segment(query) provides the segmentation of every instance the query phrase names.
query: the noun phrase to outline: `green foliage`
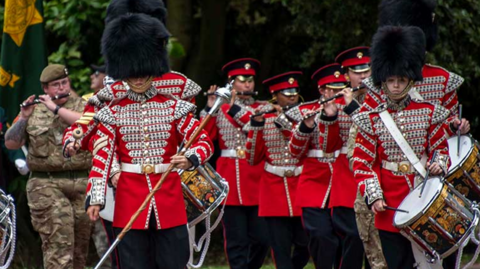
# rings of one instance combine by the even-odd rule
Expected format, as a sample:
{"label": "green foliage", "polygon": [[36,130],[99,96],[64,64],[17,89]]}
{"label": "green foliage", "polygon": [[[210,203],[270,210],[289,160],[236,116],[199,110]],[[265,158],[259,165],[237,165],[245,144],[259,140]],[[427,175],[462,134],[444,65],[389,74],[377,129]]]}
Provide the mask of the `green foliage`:
{"label": "green foliage", "polygon": [[[99,49],[99,44],[101,33],[103,32],[105,12],[109,2],[108,0],[52,0],[44,2],[44,10],[45,26],[49,37],[48,41],[50,49],[55,49],[48,58],[50,63],[61,63],[66,65],[69,69],[73,89],[75,89],[80,96],[90,91],[89,84],[89,76],[91,72],[89,65],[93,63],[97,63],[100,56]],[[50,39],[60,40],[62,43],[52,45]]]}

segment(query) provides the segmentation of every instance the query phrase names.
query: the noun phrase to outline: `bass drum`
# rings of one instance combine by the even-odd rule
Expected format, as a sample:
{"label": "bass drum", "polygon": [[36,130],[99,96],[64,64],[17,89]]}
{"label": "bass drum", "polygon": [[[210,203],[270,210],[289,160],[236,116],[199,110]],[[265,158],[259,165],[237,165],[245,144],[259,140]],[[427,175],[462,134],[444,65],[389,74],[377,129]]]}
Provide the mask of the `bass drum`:
{"label": "bass drum", "polygon": [[227,196],[229,190],[227,181],[220,176],[211,166],[211,165],[207,163],[204,165],[200,165],[193,171],[189,171],[181,170],[178,172],[181,178],[185,204],[187,213],[189,227],[193,227],[211,214],[224,200]]}
{"label": "bass drum", "polygon": [[114,211],[115,205],[115,198],[114,191],[113,187],[112,187],[108,185],[107,187],[105,205],[104,209],[99,212],[100,217],[108,221],[113,222]]}
{"label": "bass drum", "polygon": [[451,137],[448,139],[449,153],[451,164],[449,171],[445,179],[448,182],[459,192],[471,201],[480,201],[480,178],[479,147],[478,142],[469,136],[465,135],[460,136],[460,150],[458,153],[458,136]]}

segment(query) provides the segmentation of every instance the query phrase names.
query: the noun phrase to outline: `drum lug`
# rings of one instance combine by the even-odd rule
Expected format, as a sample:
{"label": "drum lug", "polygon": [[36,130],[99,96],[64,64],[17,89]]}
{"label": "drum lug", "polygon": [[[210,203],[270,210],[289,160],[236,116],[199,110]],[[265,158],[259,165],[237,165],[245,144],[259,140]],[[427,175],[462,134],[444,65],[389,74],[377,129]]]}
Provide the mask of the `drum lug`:
{"label": "drum lug", "polygon": [[182,183],[183,190],[187,192],[188,196],[194,201],[198,209],[203,209],[203,204],[191,191],[186,184],[182,182],[181,185]]}
{"label": "drum lug", "polygon": [[458,202],[450,198],[446,198],[445,201],[447,205],[448,205],[460,215],[464,220],[469,221],[471,222],[473,219],[473,215],[470,217],[465,214],[458,206]]}
{"label": "drum lug", "polygon": [[476,184],[478,184],[471,176],[467,171],[463,170],[463,173],[465,177],[466,177],[473,187],[476,192],[479,193],[480,193],[480,189],[478,185]]}
{"label": "drum lug", "polygon": [[472,207],[472,202],[463,195],[451,185],[448,181],[444,181],[444,182],[447,186],[450,191],[451,191],[462,200],[467,207],[470,208]]}
{"label": "drum lug", "polygon": [[441,226],[436,220],[431,217],[428,217],[428,221],[433,225],[436,230],[446,237],[447,237],[447,239],[451,241],[451,243],[455,244],[456,242],[452,235]]}

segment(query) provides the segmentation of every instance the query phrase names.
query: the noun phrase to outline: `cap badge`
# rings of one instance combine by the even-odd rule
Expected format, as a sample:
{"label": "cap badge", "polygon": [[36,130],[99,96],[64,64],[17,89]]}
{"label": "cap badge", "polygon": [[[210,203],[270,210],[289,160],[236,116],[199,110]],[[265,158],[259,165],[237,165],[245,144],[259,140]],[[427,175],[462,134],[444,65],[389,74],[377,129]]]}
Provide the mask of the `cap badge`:
{"label": "cap badge", "polygon": [[295,81],[296,80],[292,77],[290,78],[289,78],[288,82],[289,84],[293,84]]}
{"label": "cap badge", "polygon": [[245,67],[246,70],[249,70],[251,67],[252,66],[248,63],[246,63],[244,67]]}
{"label": "cap badge", "polygon": [[68,77],[69,72],[68,74],[68,69],[66,68],[64,69],[65,75],[67,75]]}
{"label": "cap badge", "polygon": [[335,71],[334,76],[336,77],[334,78],[339,78],[341,74],[339,71]]}
{"label": "cap badge", "polygon": [[363,57],[363,53],[362,52],[358,52],[357,54],[357,58],[362,59]]}

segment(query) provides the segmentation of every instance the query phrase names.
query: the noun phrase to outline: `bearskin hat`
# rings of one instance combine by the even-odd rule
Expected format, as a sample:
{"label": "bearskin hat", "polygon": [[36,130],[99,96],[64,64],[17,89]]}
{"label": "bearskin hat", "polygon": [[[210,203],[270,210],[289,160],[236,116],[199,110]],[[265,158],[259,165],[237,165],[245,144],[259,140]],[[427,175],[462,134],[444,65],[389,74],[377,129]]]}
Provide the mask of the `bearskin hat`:
{"label": "bearskin hat", "polygon": [[106,25],[107,24],[114,19],[121,15],[129,13],[141,13],[146,14],[158,19],[165,24],[167,14],[167,10],[162,0],[112,0],[107,9],[105,21]]}
{"label": "bearskin hat", "polygon": [[425,36],[420,28],[412,26],[401,27],[397,26],[385,26],[378,29],[377,33],[373,36],[371,51],[370,50],[371,60],[372,78],[375,84],[379,84],[387,80],[388,77],[395,76],[407,77],[415,81],[420,81],[423,79],[422,74],[422,69],[425,62],[425,57],[426,53],[425,46]]}
{"label": "bearskin hat", "polygon": [[387,25],[400,26],[416,26],[422,29],[426,38],[427,51],[431,51],[437,42],[438,36],[438,26],[434,16],[434,11],[437,5],[436,0],[382,0],[379,6],[379,27]]}
{"label": "bearskin hat", "polygon": [[103,34],[101,43],[102,49],[102,53],[106,62],[106,71],[108,75],[115,79],[120,79],[135,78],[151,76],[160,76],[170,71],[166,46],[170,35],[164,24],[157,19],[145,14],[125,14],[118,17],[107,24]]}

